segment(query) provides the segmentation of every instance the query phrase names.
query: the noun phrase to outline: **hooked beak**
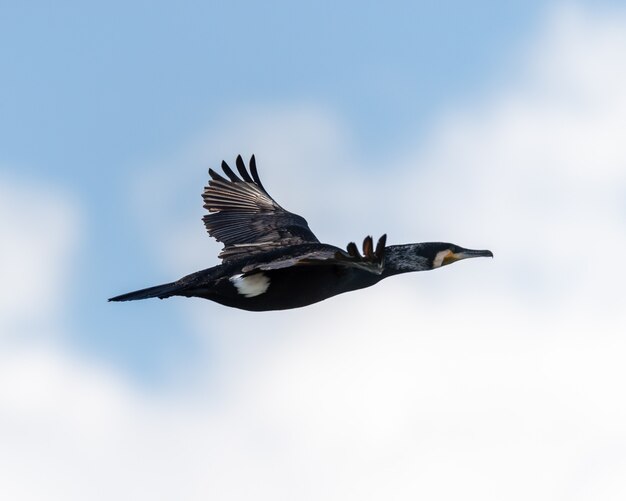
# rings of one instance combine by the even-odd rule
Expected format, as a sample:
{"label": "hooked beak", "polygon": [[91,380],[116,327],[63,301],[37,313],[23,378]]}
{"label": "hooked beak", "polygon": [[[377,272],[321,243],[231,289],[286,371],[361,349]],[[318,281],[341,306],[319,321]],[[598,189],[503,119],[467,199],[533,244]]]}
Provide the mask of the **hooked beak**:
{"label": "hooked beak", "polygon": [[462,259],[476,257],[493,257],[493,253],[489,250],[478,250],[464,249],[463,251],[456,253],[458,259]]}
{"label": "hooked beak", "polygon": [[463,249],[455,253],[451,252],[445,257],[442,264],[450,264],[459,260],[470,258],[481,257],[493,257],[493,253],[489,250],[479,250],[467,249]]}

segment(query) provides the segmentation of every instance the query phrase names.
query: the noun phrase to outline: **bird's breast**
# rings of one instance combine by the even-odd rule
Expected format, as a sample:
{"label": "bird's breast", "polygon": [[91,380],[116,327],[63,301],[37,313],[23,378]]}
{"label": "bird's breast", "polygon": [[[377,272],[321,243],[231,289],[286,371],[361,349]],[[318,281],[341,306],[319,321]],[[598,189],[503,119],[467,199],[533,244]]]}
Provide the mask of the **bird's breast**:
{"label": "bird's breast", "polygon": [[364,275],[357,271],[338,266],[297,266],[291,268],[261,271],[249,274],[235,273],[228,276],[221,286],[213,290],[220,297],[210,297],[215,301],[242,309],[258,311],[269,310],[280,310],[301,307],[323,300],[341,293],[366,287],[375,283],[368,272]]}

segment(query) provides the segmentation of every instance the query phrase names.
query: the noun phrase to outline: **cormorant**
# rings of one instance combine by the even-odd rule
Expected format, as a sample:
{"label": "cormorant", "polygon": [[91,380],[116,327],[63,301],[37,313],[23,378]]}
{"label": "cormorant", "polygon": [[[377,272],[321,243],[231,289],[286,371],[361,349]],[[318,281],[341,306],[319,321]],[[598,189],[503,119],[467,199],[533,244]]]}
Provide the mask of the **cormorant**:
{"label": "cormorant", "polygon": [[249,161],[249,173],[240,155],[235,160],[240,179],[224,161],[221,166],[227,179],[209,168],[210,180],[203,193],[204,207],[210,212],[202,218],[209,234],[225,246],[219,255],[223,264],[191,274],[171,283],[148,288],[113,297],[108,301],[125,301],[157,297],[161,299],[173,296],[198,297],[208,299],[227,306],[254,311],[280,310],[306,306],[339,294],[371,286],[390,276],[406,272],[431,270],[469,257],[493,257],[492,251],[466,249],[450,243],[434,242],[385,246],[386,235],[381,236],[375,247],[371,236],[364,238],[361,254],[354,242],[349,243],[346,250],[320,242],[309,228],[305,219],[282,208],[265,190],[258,175],[254,154]]}

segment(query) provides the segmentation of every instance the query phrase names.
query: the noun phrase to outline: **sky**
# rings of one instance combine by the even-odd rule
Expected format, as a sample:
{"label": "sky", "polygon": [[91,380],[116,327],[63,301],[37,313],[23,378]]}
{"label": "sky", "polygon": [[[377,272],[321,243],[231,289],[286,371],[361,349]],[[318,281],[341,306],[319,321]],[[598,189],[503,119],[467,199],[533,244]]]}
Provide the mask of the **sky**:
{"label": "sky", "polygon": [[[626,313],[623,288],[626,269],[620,254],[626,240],[626,9],[619,2],[447,2],[340,3],[146,2],[96,4],[23,2],[0,6],[0,275],[0,494],[3,499],[427,499],[622,500],[626,495]],[[218,263],[219,244],[205,235],[201,196],[209,168],[254,153],[265,186],[282,206],[305,217],[320,240],[338,245],[387,232],[389,243],[448,241],[470,248],[491,248],[496,258],[463,262],[434,272],[404,275],[303,309],[258,314],[229,309],[200,299],[107,303],[107,297],[172,280]]]}

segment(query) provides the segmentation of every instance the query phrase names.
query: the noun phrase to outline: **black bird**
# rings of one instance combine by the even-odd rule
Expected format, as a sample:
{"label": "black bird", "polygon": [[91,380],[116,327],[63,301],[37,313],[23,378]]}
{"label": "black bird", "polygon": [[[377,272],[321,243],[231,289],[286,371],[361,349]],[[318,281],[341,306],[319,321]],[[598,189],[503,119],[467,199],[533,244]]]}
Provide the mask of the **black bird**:
{"label": "black bird", "polygon": [[228,179],[209,168],[211,178],[203,193],[204,207],[210,212],[202,218],[209,234],[225,245],[219,256],[223,260],[222,264],[186,276],[175,282],[148,288],[113,297],[108,301],[125,301],[157,297],[161,299],[173,296],[198,297],[208,299],[227,306],[254,311],[280,310],[306,306],[339,294],[371,286],[390,276],[406,272],[430,270],[470,257],[493,257],[492,251],[466,249],[450,243],[432,242],[385,246],[386,235],[381,236],[375,247],[371,236],[364,238],[361,254],[354,242],[349,243],[346,250],[320,242],[309,228],[305,219],[282,208],[266,191],[259,179],[254,154],[249,161],[249,173],[240,155],[235,160],[240,179],[224,161],[221,166]]}

